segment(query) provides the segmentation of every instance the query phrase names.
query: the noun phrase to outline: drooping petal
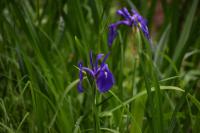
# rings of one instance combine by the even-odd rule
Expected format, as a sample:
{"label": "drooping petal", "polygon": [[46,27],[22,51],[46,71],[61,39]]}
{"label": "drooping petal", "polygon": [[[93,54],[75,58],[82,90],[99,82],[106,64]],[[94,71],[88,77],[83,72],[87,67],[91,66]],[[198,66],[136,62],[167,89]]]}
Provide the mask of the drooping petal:
{"label": "drooping petal", "polygon": [[119,25],[123,25],[132,26],[132,22],[128,20],[121,20],[123,21],[118,21],[115,23],[110,25],[109,27],[108,42],[109,46],[111,46],[113,42],[117,35],[117,28]]}
{"label": "drooping petal", "polygon": [[113,86],[114,82],[114,78],[112,74],[108,68],[107,63],[105,66],[104,64],[104,69],[101,69],[98,74],[96,78],[96,83],[99,90],[99,91],[103,93],[108,91]]}
{"label": "drooping petal", "polygon": [[128,20],[120,20],[122,21],[118,21],[114,24],[116,24],[116,27],[120,25],[132,26],[132,22]]}
{"label": "drooping petal", "polygon": [[148,25],[146,18],[145,20],[142,16],[138,16],[138,21],[142,24],[147,26],[147,23]]}
{"label": "drooping petal", "polygon": [[82,65],[81,61],[78,66],[80,70],[79,71],[79,82],[77,88],[79,92],[83,92],[82,82],[83,78]]}
{"label": "drooping petal", "polygon": [[114,40],[117,35],[117,25],[115,24],[111,24],[109,27],[108,41],[109,46],[111,46]]}
{"label": "drooping petal", "polygon": [[78,84],[77,88],[80,93],[83,92],[82,82],[81,80]]}
{"label": "drooping petal", "polygon": [[132,9],[131,11],[133,14],[132,18],[134,19],[133,22],[134,20],[134,25],[138,27],[143,33],[145,37],[149,40],[150,40],[150,37],[147,25],[147,20],[142,17],[136,10]]}
{"label": "drooping petal", "polygon": [[142,31],[147,39],[150,40],[150,37],[148,29],[146,25],[145,25],[141,27]]}
{"label": "drooping petal", "polygon": [[83,67],[81,61],[78,66],[79,68],[79,82],[77,88],[79,92],[83,92],[84,91],[83,88],[82,84],[83,80],[83,71],[84,71],[94,77],[94,72],[90,69],[86,67]]}
{"label": "drooping petal", "polygon": [[150,39],[149,31],[147,25],[142,22],[140,22],[142,23],[138,22],[138,28],[142,31],[144,35],[147,39],[147,40],[151,40]]}

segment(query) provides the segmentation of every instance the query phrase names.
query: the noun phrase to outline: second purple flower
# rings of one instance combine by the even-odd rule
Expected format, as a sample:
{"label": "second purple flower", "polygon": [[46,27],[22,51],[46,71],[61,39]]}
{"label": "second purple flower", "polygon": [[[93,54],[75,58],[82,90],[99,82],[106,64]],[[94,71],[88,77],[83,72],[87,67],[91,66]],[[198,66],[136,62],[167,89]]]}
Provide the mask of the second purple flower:
{"label": "second purple flower", "polygon": [[147,25],[147,22],[136,10],[132,9],[130,14],[127,8],[123,8],[119,10],[118,9],[117,14],[123,17],[125,19],[123,20],[117,21],[117,22],[110,25],[109,24],[109,29],[108,42],[109,46],[111,46],[114,40],[117,35],[117,29],[119,25],[125,25],[130,27],[135,26],[139,28],[143,33],[146,38],[150,41],[150,37],[149,32]]}

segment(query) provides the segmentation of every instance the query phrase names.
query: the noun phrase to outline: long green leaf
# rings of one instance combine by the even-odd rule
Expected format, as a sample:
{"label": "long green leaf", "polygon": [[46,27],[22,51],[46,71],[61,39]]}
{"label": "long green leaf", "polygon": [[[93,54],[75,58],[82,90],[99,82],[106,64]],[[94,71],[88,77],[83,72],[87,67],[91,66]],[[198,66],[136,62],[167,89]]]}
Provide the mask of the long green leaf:
{"label": "long green leaf", "polygon": [[[124,106],[125,106],[130,103],[136,99],[141,97],[147,94],[147,91],[145,90],[141,92],[131,98],[119,105],[109,111],[104,112],[100,113],[100,117],[110,116],[112,113],[113,112],[119,109]],[[160,86],[160,89],[163,90],[172,90],[182,92],[184,92],[184,90],[180,88],[173,86]],[[156,90],[153,88],[151,88],[151,91],[153,92]]]}

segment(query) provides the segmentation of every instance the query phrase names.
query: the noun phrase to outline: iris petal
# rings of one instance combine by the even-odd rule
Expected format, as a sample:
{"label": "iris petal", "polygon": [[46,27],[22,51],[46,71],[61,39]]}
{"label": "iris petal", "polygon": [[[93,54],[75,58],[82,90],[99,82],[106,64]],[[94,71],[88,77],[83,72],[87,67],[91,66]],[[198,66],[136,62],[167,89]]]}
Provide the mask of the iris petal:
{"label": "iris petal", "polygon": [[108,68],[106,64],[104,67],[104,69],[101,69],[98,74],[96,79],[96,83],[99,90],[99,91],[103,93],[108,91],[113,86],[114,82],[114,78],[112,74]]}
{"label": "iris petal", "polygon": [[122,9],[126,17],[126,19],[129,19],[130,21],[131,16],[127,8],[124,8]]}
{"label": "iris petal", "polygon": [[89,74],[94,77],[95,74],[94,74],[93,70],[90,69],[86,67],[82,67],[82,71],[83,70]]}
{"label": "iris petal", "polygon": [[137,25],[143,33],[148,40],[150,40],[150,38],[149,33],[147,25],[147,20],[142,17],[136,10],[133,9],[131,10],[134,15],[133,15],[135,19],[138,19],[135,21],[139,21],[137,22],[138,24]]}
{"label": "iris petal", "polygon": [[123,25],[132,26],[132,22],[127,20],[124,20],[116,22],[116,27],[119,25]]}
{"label": "iris petal", "polygon": [[123,8],[119,10],[118,9],[116,13],[121,16],[128,20],[132,19],[131,18],[131,17],[130,13],[129,13],[127,8]]}
{"label": "iris petal", "polygon": [[106,55],[103,60],[101,65],[101,69],[105,63],[105,62],[110,54],[110,52],[107,54]]}
{"label": "iris petal", "polygon": [[108,41],[109,46],[111,46],[114,40],[117,35],[117,29],[116,31],[117,25],[116,24],[112,24],[109,26],[109,30]]}
{"label": "iris petal", "polygon": [[82,67],[82,63],[80,61],[79,65],[78,65],[80,70],[79,71],[79,80],[80,80],[78,84],[77,88],[79,92],[83,92],[82,82],[83,78]]}
{"label": "iris petal", "polygon": [[128,20],[121,20],[123,21],[118,21],[115,23],[110,25],[109,27],[108,42],[109,46],[111,46],[113,42],[117,35],[117,26],[122,25],[132,26],[132,22]]}
{"label": "iris petal", "polygon": [[83,92],[82,81],[79,82],[77,87],[79,92]]}
{"label": "iris petal", "polygon": [[95,71],[97,71],[98,67],[98,61],[102,58],[104,54],[98,54],[96,58],[95,67]]}
{"label": "iris petal", "polygon": [[93,59],[93,55],[91,50],[90,52],[90,63],[92,67],[92,70],[94,68]]}

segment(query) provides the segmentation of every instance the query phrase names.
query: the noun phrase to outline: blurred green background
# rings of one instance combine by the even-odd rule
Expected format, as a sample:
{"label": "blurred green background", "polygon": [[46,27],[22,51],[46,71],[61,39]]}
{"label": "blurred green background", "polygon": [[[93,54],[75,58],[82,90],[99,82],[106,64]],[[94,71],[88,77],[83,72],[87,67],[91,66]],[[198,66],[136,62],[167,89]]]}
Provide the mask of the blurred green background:
{"label": "blurred green background", "polygon": [[[182,133],[189,132],[200,133],[200,127],[200,55],[200,2],[197,0],[159,0],[57,0],[53,1],[43,0],[0,0],[0,132],[33,132],[44,133],[48,132],[55,133],[104,132],[108,133],[145,132],[155,132],[159,133],[168,132]],[[89,66],[89,51],[92,50],[95,54],[112,52],[107,61],[107,63],[115,78],[115,84],[111,91],[101,94],[97,94],[98,103],[93,106],[94,100],[89,78],[84,79],[84,93],[78,93],[77,88],[79,70],[75,67],[81,59],[85,66]],[[108,30],[108,25],[115,22],[121,18],[115,12],[123,7],[132,8],[137,9],[139,13],[147,19],[150,33],[155,49],[151,59],[148,55],[148,51],[144,48],[149,44],[139,35],[136,31],[122,25],[118,31],[118,36],[110,49],[107,42]]]}

